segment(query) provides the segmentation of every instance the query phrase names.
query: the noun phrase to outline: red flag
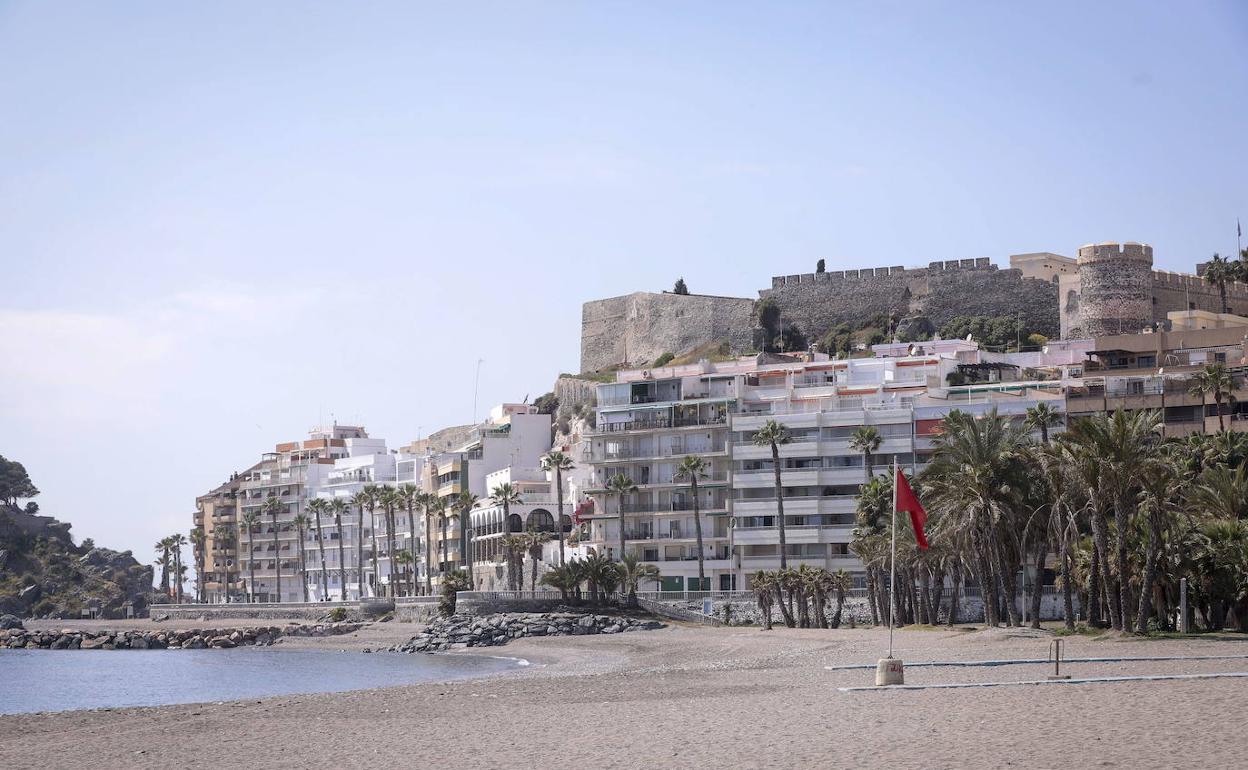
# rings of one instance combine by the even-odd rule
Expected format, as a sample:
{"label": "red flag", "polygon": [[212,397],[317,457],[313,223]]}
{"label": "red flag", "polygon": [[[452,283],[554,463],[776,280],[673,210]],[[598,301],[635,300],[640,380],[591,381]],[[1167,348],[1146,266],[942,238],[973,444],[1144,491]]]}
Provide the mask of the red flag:
{"label": "red flag", "polygon": [[896,508],[899,513],[904,511],[909,513],[917,544],[919,548],[925,550],[929,548],[924,529],[927,516],[926,512],[899,467],[896,472]]}

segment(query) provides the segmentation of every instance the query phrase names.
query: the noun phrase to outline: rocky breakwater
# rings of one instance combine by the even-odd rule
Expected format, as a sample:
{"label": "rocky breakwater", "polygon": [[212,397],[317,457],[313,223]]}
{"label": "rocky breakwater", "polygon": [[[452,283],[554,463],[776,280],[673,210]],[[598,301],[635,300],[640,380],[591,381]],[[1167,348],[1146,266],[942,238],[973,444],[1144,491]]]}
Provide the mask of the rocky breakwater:
{"label": "rocky breakwater", "polygon": [[484,616],[456,615],[434,621],[424,631],[406,643],[392,647],[390,651],[409,652],[436,652],[452,649],[503,645],[513,639],[537,636],[561,636],[611,634],[661,628],[664,624],[654,621],[630,617],[570,612],[546,613],[507,613]]}
{"label": "rocky breakwater", "polygon": [[0,648],[19,649],[103,649],[107,650],[130,649],[225,649],[243,646],[266,646],[276,643],[281,636],[331,636],[356,632],[365,624],[357,623],[330,623],[326,624],[213,629],[97,631],[67,629],[57,630],[29,630],[19,627],[0,630]]}

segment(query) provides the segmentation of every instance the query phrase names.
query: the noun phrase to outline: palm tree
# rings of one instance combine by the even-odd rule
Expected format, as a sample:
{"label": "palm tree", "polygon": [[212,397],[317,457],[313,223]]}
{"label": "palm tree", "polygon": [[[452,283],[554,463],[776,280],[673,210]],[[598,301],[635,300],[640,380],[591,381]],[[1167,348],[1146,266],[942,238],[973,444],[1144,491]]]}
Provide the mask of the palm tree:
{"label": "palm tree", "polygon": [[1011,544],[1012,522],[1018,521],[1026,475],[1021,452],[1026,443],[1025,430],[993,410],[981,418],[956,410],[942,420],[942,430],[936,439],[933,459],[924,475],[930,508],[940,516],[933,529],[950,542],[965,544],[983,595],[986,619],[989,625],[997,623],[996,600],[998,586],[1004,595],[1009,626],[1018,625],[1015,591],[1016,564],[1007,561],[1007,550]]}
{"label": "palm tree", "polygon": [[1220,294],[1222,313],[1229,313],[1226,285],[1239,279],[1240,275],[1239,266],[1232,261],[1214,253],[1210,261],[1206,264],[1203,276],[1206,282],[1217,286]]}
{"label": "palm tree", "polygon": [[783,506],[783,490],[781,476],[781,467],[779,453],[779,446],[791,442],[791,437],[787,428],[771,418],[753,435],[753,444],[760,446],[769,446],[772,454],[774,477],[774,484],[777,508],[776,523],[778,531],[781,569],[787,569],[787,564],[785,518]]}
{"label": "palm tree", "polygon": [[405,483],[398,488],[399,499],[407,514],[409,533],[409,552],[413,555],[412,574],[410,589],[413,596],[416,592],[416,566],[417,562],[415,558],[418,540],[414,512],[417,507],[423,508],[425,501],[425,494],[418,485],[411,483]]}
{"label": "palm tree", "polygon": [[758,570],[750,575],[750,586],[755,595],[762,618],[764,630],[772,630],[772,612],[776,591],[776,572]]}
{"label": "palm tree", "polygon": [[648,580],[657,582],[660,578],[660,571],[655,565],[643,562],[637,554],[631,553],[623,556],[620,562],[620,590],[626,593],[628,606],[633,607],[637,606],[637,593],[640,582]]}
{"label": "palm tree", "polygon": [[1145,553],[1138,608],[1135,626],[1137,632],[1142,634],[1148,632],[1148,620],[1152,613],[1153,594],[1159,569],[1159,561],[1163,547],[1163,539],[1167,521],[1179,505],[1182,486],[1186,480],[1182,474],[1181,465],[1176,462],[1161,461],[1155,464],[1152,471],[1142,479],[1142,489],[1139,496],[1141,506],[1146,512],[1148,543]]}
{"label": "palm tree", "polygon": [[1224,364],[1214,363],[1195,373],[1191,378],[1189,389],[1191,395],[1201,398],[1203,408],[1205,397],[1212,392],[1214,397],[1217,411],[1219,427],[1219,432],[1225,431],[1222,403],[1229,398],[1233,400],[1233,392],[1236,386],[1235,377],[1229,372]]}
{"label": "palm tree", "polygon": [[1140,481],[1158,468],[1159,457],[1157,449],[1161,416],[1155,411],[1126,412],[1120,409],[1112,414],[1099,414],[1079,420],[1075,425],[1074,438],[1091,456],[1090,460],[1098,464],[1102,489],[1097,491],[1106,497],[1114,509],[1118,591],[1110,593],[1114,629],[1129,630],[1130,584],[1128,577],[1128,541],[1132,511],[1135,506]]}
{"label": "palm tree", "polygon": [[[404,567],[403,572],[407,574],[409,587],[411,582],[411,568],[415,561],[411,551],[405,550],[397,553],[392,556],[392,564],[396,564]],[[391,584],[394,585],[394,572],[392,569],[391,578]]]}
{"label": "palm tree", "polygon": [[479,500],[478,496],[467,490],[463,490],[455,495],[454,505],[459,511],[461,565],[471,578],[471,561],[469,532],[470,528],[470,512]]}
{"label": "palm tree", "polygon": [[261,508],[262,512],[270,516],[273,529],[273,541],[275,549],[276,587],[276,602],[282,602],[281,583],[281,553],[280,549],[278,515],[285,512],[286,507],[279,497],[272,495],[266,499]]}
{"label": "palm tree", "polygon": [[153,549],[161,555],[156,561],[156,564],[161,567],[160,575],[161,587],[162,591],[166,596],[170,596],[170,574],[169,569],[172,562],[170,556],[171,543],[169,538],[165,537],[158,541]]}
{"label": "palm tree", "polygon": [[304,603],[309,603],[309,595],[306,577],[306,564],[304,540],[309,521],[306,515],[302,513],[297,513],[292,521],[297,533],[297,555],[299,567],[299,575]]}
{"label": "palm tree", "polygon": [[551,539],[551,533],[531,530],[524,534],[525,542],[525,547],[531,560],[531,567],[530,590],[535,591],[536,587],[538,567],[538,563],[541,557],[543,544]]}
{"label": "palm tree", "polygon": [[1190,506],[1201,514],[1227,520],[1248,520],[1248,464],[1242,464],[1233,470],[1225,465],[1215,465],[1204,470],[1187,491],[1187,496]]}
{"label": "palm tree", "polygon": [[841,622],[843,608],[846,595],[853,585],[852,577],[843,568],[831,574],[831,585],[835,593],[836,603],[835,613],[830,622],[832,628],[838,628]]}
{"label": "palm tree", "polygon": [[505,555],[509,590],[517,591],[521,590],[523,582],[522,568],[523,564],[523,555],[526,544],[524,534],[506,534],[499,541]]}
{"label": "palm tree", "polygon": [[324,540],[322,524],[322,514],[327,513],[331,507],[329,501],[323,498],[316,498],[308,502],[307,508],[314,516],[320,565],[321,601],[328,601],[328,580],[324,548]]}
{"label": "palm tree", "polygon": [[329,509],[333,516],[338,537],[340,596],[341,601],[347,601],[346,573],[345,568],[345,537],[343,523],[343,515],[349,511],[349,504],[340,498],[336,498],[330,502]]}
{"label": "palm tree", "polygon": [[703,591],[710,589],[705,576],[704,563],[703,532],[700,517],[699,479],[707,477],[708,464],[704,458],[696,455],[689,455],[684,457],[677,467],[673,478],[678,481],[688,480],[691,486],[691,495],[695,525],[699,586],[698,590]]}
{"label": "palm tree", "polygon": [[204,604],[206,593],[204,573],[206,558],[205,548],[206,542],[206,533],[202,526],[197,526],[191,530],[190,541],[193,547],[197,577],[196,586],[196,601]]}
{"label": "palm tree", "polygon": [[449,506],[447,498],[438,497],[429,510],[437,516],[441,532],[441,540],[440,545],[442,553],[440,567],[440,572],[443,577],[449,572],[449,536],[448,529],[450,520],[456,516],[454,509]]}
{"label": "palm tree", "polygon": [[432,528],[435,517],[440,518],[444,509],[444,501],[433,493],[425,492],[423,502],[425,514],[425,551],[426,573],[426,595],[432,595],[432,570],[433,541]]}
{"label": "palm tree", "polygon": [[365,512],[372,504],[373,496],[371,491],[366,487],[351,496],[349,503],[357,508],[358,515],[357,550],[357,562],[356,571],[357,575],[358,597],[362,600],[365,596],[364,542],[365,522]]}
{"label": "palm tree", "polygon": [[246,527],[248,538],[248,566],[249,570],[248,603],[255,603],[254,550],[254,529],[259,525],[260,517],[258,511],[250,510],[243,513],[240,518],[240,524]]}
{"label": "palm tree", "polygon": [[[214,549],[219,548],[223,550],[228,550],[234,537],[233,528],[226,524],[217,524],[213,530],[213,541]],[[231,584],[229,561],[227,554],[221,554],[221,561],[224,574],[224,602],[229,604]]]}
{"label": "palm tree", "polygon": [[856,429],[850,437],[850,447],[862,455],[864,470],[864,485],[870,482],[872,471],[873,454],[880,446],[883,440],[877,428],[873,426],[863,426]]}
{"label": "palm tree", "polygon": [[595,552],[589,554],[584,560],[579,562],[582,568],[584,579],[588,582],[591,601],[597,604],[606,601],[619,583],[620,575],[616,564],[604,555]]}
{"label": "palm tree", "polygon": [[396,572],[394,558],[396,552],[395,533],[395,511],[402,503],[402,498],[394,487],[385,486],[378,491],[378,501],[383,509],[387,528],[387,555],[389,562],[387,580],[388,596],[393,599],[396,594],[396,589],[394,576]]}
{"label": "palm tree", "polygon": [[371,536],[372,586],[373,595],[377,595],[380,590],[379,561],[379,553],[377,533],[378,528],[375,514],[382,488],[375,484],[365,484],[362,490],[366,500],[369,513],[369,519]]}
{"label": "palm tree", "polygon": [[564,549],[563,512],[563,496],[562,473],[572,469],[574,465],[570,457],[558,450],[551,450],[541,457],[541,467],[548,472],[553,472],[556,488],[557,505],[556,526],[559,543],[560,565],[565,564]]}
{"label": "palm tree", "polygon": [[180,533],[176,533],[168,538],[173,559],[173,577],[175,581],[175,585],[173,591],[175,602],[179,604],[182,602],[183,594],[183,585],[182,548],[186,545],[187,541],[186,537]]}
{"label": "palm tree", "polygon": [[1060,424],[1062,419],[1061,413],[1045,402],[1041,402],[1026,410],[1026,416],[1024,420],[1024,425],[1031,430],[1039,430],[1041,434],[1041,444],[1049,445],[1049,429]]}
{"label": "palm tree", "polygon": [[490,502],[494,505],[503,507],[503,513],[504,527],[509,517],[511,504],[519,504],[523,502],[518,489],[514,484],[507,482],[494,487],[490,494]]}
{"label": "palm tree", "polygon": [[637,492],[637,486],[630,477],[620,471],[608,478],[606,486],[607,494],[616,496],[619,512],[619,549],[618,556],[621,562],[625,553],[626,533],[626,524],[624,496]]}

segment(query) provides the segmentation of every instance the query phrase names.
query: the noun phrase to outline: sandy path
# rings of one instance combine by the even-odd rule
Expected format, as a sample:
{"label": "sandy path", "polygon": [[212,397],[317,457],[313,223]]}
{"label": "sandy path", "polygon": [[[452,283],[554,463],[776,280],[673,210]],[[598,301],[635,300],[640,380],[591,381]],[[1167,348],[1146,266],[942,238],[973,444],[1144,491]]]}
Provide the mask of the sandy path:
{"label": "sandy path", "polygon": [[[878,630],[808,631],[678,628],[624,635],[520,640],[495,652],[529,658],[533,666],[498,678],[324,695],[289,696],[253,701],[141,709],[0,717],[0,752],[6,768],[70,766],[113,767],[387,767],[391,766],[512,767],[933,767],[1240,766],[1243,715],[1248,707],[1248,682],[1232,679],[1194,681],[948,690],[839,693],[835,687],[871,682],[872,671],[823,671],[823,665],[872,661],[879,656],[884,634]],[[903,631],[898,633],[898,654],[910,660],[1044,657],[1048,639],[1016,638],[1004,632]],[[1248,644],[1232,640],[1073,640],[1067,656],[1248,654]],[[1248,670],[1248,660],[1072,665],[1075,676]],[[1023,680],[1044,677],[1043,665],[979,669],[913,669],[907,682]]]}

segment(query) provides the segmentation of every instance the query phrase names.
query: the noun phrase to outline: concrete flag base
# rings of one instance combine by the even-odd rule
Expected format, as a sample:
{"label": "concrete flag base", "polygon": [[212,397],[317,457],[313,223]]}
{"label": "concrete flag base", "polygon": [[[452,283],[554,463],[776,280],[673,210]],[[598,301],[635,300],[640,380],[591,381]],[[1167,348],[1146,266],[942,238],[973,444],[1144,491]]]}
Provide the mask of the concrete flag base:
{"label": "concrete flag base", "polygon": [[880,686],[899,685],[904,684],[904,668],[902,659],[892,658],[879,659],[877,665],[875,685]]}

